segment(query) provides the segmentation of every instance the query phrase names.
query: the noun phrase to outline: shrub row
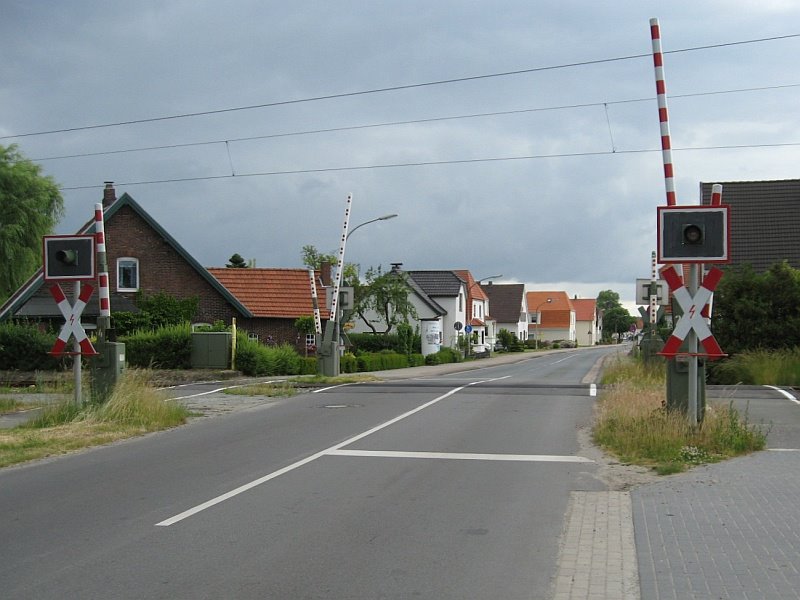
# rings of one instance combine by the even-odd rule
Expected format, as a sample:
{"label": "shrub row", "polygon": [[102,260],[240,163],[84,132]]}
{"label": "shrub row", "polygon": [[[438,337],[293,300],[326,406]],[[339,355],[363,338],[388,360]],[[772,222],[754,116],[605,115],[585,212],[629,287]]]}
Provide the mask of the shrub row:
{"label": "shrub row", "polygon": [[130,366],[144,368],[169,369],[191,369],[191,326],[187,323],[179,325],[172,325],[153,330],[144,329],[127,336],[122,337],[118,340],[125,344],[126,363]]}
{"label": "shrub row", "polygon": [[[354,333],[347,336],[352,346],[351,352],[356,355],[363,353],[377,353],[386,350],[392,351],[401,354],[405,354],[408,342],[405,338],[409,335],[391,334]],[[411,334],[411,353],[421,353],[421,338],[419,334]]]}
{"label": "shrub row", "polygon": [[376,353],[362,353],[357,356],[351,353],[347,353],[340,359],[340,372],[347,373],[366,372],[404,368],[423,365],[425,361],[423,356],[419,353],[407,355],[389,351],[383,351]]}
{"label": "shrub row", "polygon": [[61,360],[48,354],[56,339],[56,333],[40,331],[34,324],[5,322],[0,324],[0,369],[5,370],[33,371],[38,370],[56,370],[63,367]]}

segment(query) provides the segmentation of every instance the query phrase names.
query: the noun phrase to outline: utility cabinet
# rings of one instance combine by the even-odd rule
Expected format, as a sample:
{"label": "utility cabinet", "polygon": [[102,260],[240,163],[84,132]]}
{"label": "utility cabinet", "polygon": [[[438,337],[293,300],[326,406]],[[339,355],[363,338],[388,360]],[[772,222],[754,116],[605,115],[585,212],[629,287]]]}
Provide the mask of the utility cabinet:
{"label": "utility cabinet", "polygon": [[229,332],[192,332],[191,364],[192,368],[202,368],[225,369],[230,368],[231,356],[232,334]]}

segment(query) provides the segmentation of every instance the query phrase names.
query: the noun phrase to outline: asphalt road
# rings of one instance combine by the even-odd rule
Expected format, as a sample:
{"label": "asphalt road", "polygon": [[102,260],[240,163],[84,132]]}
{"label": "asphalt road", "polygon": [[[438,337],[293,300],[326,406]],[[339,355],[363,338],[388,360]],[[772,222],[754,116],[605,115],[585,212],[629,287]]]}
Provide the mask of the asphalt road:
{"label": "asphalt road", "polygon": [[[606,489],[595,476],[596,464],[579,455],[578,428],[590,425],[593,396],[586,377],[602,356],[618,349],[605,347],[542,356],[512,364],[409,380],[342,386],[272,402],[139,439],[0,472],[0,592],[4,598],[210,598],[341,599],[396,598],[508,600],[551,597],[561,531],[570,492]],[[194,390],[182,387],[180,395],[191,395]]]}

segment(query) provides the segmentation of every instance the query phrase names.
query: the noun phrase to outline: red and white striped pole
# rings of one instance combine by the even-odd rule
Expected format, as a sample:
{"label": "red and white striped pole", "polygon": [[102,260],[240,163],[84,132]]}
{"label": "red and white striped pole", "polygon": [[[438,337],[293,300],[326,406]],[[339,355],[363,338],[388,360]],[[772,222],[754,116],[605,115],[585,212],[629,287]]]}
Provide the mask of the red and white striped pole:
{"label": "red and white striped pole", "polygon": [[108,267],[105,242],[103,203],[97,203],[95,206],[95,225],[96,247],[98,270],[99,294],[99,308],[98,331],[100,336],[104,341],[106,332],[110,327],[110,299]]}
{"label": "red and white striped pole", "polygon": [[674,174],[671,150],[671,142],[669,126],[666,91],[660,33],[659,19],[653,18],[650,22],[653,58],[654,62],[657,97],[661,137],[662,155],[664,170],[667,205],[672,206],[677,204],[674,180]]}

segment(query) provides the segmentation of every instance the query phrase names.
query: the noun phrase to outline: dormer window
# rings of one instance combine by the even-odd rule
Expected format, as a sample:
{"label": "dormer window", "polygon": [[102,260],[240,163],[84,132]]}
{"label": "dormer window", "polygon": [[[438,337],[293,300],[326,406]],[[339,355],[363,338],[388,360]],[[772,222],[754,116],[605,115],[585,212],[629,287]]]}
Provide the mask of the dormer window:
{"label": "dormer window", "polygon": [[131,257],[124,257],[117,260],[117,291],[122,292],[135,292],[139,290],[139,260]]}

